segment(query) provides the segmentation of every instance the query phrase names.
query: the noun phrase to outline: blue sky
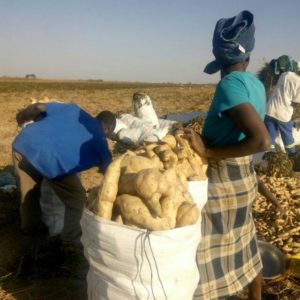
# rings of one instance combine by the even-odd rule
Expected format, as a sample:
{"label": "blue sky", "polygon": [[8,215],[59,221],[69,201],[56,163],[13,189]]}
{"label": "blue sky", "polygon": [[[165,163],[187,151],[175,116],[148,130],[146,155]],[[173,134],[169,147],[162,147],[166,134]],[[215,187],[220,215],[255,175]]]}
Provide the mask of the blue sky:
{"label": "blue sky", "polygon": [[217,20],[223,17],[232,17],[242,10],[247,9],[253,13],[256,30],[256,44],[251,59],[249,70],[255,72],[266,62],[283,54],[287,54],[300,61],[300,39],[298,35],[300,24],[300,0],[205,0],[50,0],[1,0],[0,21],[0,76],[24,76],[29,73],[35,73],[38,78],[65,79],[97,79],[129,81],[215,83],[218,79],[218,75],[207,75],[202,72],[205,65],[212,60],[212,34]]}

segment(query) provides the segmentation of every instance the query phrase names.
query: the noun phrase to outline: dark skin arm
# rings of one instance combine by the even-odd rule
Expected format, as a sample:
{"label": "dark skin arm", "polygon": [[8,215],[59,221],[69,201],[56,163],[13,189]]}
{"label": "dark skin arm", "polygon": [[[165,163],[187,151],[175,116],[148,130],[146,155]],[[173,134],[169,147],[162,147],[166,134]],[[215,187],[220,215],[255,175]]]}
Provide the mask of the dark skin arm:
{"label": "dark skin arm", "polygon": [[[199,135],[190,129],[185,129],[186,135],[195,151],[201,156],[216,159],[221,159],[227,157],[237,157],[249,155],[269,149],[271,141],[268,132],[260,118],[254,109],[250,104],[241,104],[227,111],[227,115],[232,119],[235,124],[246,136],[243,140],[233,145],[218,147],[206,147],[204,142]],[[274,195],[269,191],[261,180],[257,176],[258,188],[258,192],[264,196],[267,200],[272,202],[279,210],[282,215],[283,213],[282,207]]]}
{"label": "dark skin arm", "polygon": [[25,122],[34,121],[35,121],[39,120],[46,111],[46,107],[44,103],[34,103],[36,104],[32,104],[18,112],[16,115],[16,120],[18,124],[18,126],[22,126]]}
{"label": "dark skin arm", "polygon": [[235,144],[231,145],[216,147],[207,147],[201,137],[191,129],[185,129],[185,134],[190,143],[193,148],[200,156],[208,158],[217,159],[246,156],[247,155],[251,155],[255,153],[265,151],[269,149],[271,142],[268,132],[256,111],[250,104],[246,103],[234,107],[226,111],[227,116],[231,118],[234,123],[246,136],[243,140]]}

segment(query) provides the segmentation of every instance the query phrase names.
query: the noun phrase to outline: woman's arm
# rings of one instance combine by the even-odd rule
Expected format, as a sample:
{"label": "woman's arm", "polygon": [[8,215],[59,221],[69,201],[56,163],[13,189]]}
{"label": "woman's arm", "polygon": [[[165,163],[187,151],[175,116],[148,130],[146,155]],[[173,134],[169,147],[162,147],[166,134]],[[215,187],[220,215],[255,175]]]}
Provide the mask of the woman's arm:
{"label": "woman's arm", "polygon": [[235,144],[226,146],[214,147],[205,146],[205,145],[200,136],[190,129],[185,130],[186,135],[195,151],[202,157],[218,159],[234,157],[239,157],[253,154],[259,152],[265,151],[269,149],[271,142],[270,137],[264,124],[255,110],[249,103],[243,103],[232,108],[224,112],[245,135],[246,137],[241,141]]}
{"label": "woman's arm", "polygon": [[22,126],[25,122],[33,121],[37,121],[42,115],[42,114],[46,112],[46,107],[44,103],[36,103],[30,105],[24,109],[23,109],[16,114],[16,118],[18,125],[18,126]]}

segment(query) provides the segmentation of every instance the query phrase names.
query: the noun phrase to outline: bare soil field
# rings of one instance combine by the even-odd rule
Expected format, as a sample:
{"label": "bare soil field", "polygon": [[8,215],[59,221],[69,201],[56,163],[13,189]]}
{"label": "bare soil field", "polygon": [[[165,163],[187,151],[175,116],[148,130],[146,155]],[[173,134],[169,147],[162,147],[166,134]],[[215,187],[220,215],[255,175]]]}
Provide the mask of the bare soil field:
{"label": "bare soil field", "polygon": [[[168,113],[199,111],[207,111],[214,92],[215,86],[211,85],[184,85],[104,82],[90,81],[78,81],[16,80],[1,79],[0,87],[0,170],[12,170],[11,151],[11,144],[18,130],[15,120],[15,116],[18,110],[30,104],[30,97],[40,99],[46,96],[52,99],[56,99],[67,103],[72,102],[77,104],[93,115],[103,110],[110,110],[115,113],[125,112],[133,113],[131,102],[133,93],[140,90],[144,91],[150,96],[158,116],[162,116]],[[82,262],[82,265],[74,265],[72,271],[68,270],[56,269],[49,273],[37,273],[31,272],[30,260],[23,261],[27,253],[34,251],[39,247],[43,247],[43,239],[22,236],[19,231],[18,202],[18,195],[15,193],[10,195],[0,194],[0,233],[1,237],[0,248],[0,299],[13,300],[11,299],[26,300],[76,299],[83,300],[87,299],[86,292],[86,282],[85,277],[87,270],[86,262]],[[291,299],[295,300],[300,299],[300,285],[297,279],[285,277],[281,283],[275,282],[265,282],[264,289],[264,299]],[[82,174],[83,183],[87,190],[97,185],[99,180],[99,174],[93,169]],[[246,299],[246,294],[242,292],[238,299]],[[265,217],[260,213],[260,219]]]}

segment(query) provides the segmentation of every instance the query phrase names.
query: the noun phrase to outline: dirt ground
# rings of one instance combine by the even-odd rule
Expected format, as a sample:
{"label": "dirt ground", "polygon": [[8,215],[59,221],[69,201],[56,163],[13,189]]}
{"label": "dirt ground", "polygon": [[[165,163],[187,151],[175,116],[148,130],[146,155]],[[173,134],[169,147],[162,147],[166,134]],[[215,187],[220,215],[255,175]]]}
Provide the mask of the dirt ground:
{"label": "dirt ground", "polygon": [[[93,115],[102,110],[110,110],[116,113],[125,112],[132,113],[131,99],[134,92],[142,90],[148,93],[152,100],[154,108],[160,117],[168,113],[199,111],[207,111],[214,91],[215,86],[189,85],[159,85],[136,83],[114,83],[46,81],[0,80],[0,171],[12,171],[11,150],[11,143],[18,130],[15,120],[16,112],[30,103],[30,97],[41,99],[45,96],[65,102],[72,102],[78,104]],[[79,262],[68,265],[66,269],[59,266],[58,257],[54,257],[52,261],[35,260],[40,254],[40,249],[45,249],[46,237],[24,237],[19,230],[18,201],[18,193],[10,194],[0,193],[0,299],[36,300],[69,299],[87,300],[86,291],[86,282],[85,278],[88,266],[82,257],[73,261]],[[299,281],[295,280],[291,283],[286,277],[283,284],[275,283],[277,290],[273,287],[274,283],[266,282],[264,289],[264,299],[300,300],[300,294],[294,289],[300,289]],[[83,183],[87,190],[97,185],[99,181],[99,176],[94,168],[82,174]],[[245,293],[241,293],[238,299],[245,299]],[[46,268],[51,269],[45,273]]]}

